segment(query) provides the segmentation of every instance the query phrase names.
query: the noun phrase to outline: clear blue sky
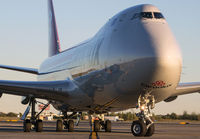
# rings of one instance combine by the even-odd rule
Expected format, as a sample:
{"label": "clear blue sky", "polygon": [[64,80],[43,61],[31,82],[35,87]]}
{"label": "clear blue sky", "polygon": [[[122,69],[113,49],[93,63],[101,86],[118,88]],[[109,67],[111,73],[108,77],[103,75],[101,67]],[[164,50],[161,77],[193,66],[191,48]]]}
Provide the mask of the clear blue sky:
{"label": "clear blue sky", "polygon": [[[73,45],[93,36],[106,21],[115,14],[126,8],[139,4],[147,3],[157,6],[162,12],[166,18],[181,48],[183,57],[183,72],[181,81],[183,82],[200,81],[200,7],[199,9],[200,1],[198,0],[139,0],[101,0],[97,1],[91,0],[54,0],[55,9],[59,33],[62,47],[63,50],[69,48]],[[1,0],[0,9],[0,64],[4,64],[38,68],[41,62],[47,57],[48,39],[47,16],[47,7],[46,0]],[[170,103],[163,103],[157,104],[154,113],[169,113],[174,112],[181,113],[185,110],[192,112],[200,113],[200,94],[192,94],[179,97],[178,99]],[[25,108],[20,102],[21,97],[17,97],[8,95],[4,95],[0,100],[0,111],[8,112],[10,111],[23,112]],[[36,80],[35,76],[30,76],[32,75],[12,71],[0,70],[0,79],[6,80]]]}

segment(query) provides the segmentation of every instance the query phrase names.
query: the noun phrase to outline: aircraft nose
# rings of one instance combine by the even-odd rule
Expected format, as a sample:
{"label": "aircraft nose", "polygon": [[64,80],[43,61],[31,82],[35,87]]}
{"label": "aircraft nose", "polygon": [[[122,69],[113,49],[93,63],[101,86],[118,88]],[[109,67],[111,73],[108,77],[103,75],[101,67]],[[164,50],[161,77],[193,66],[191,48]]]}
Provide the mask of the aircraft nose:
{"label": "aircraft nose", "polygon": [[[127,41],[132,42],[123,47],[120,52],[123,53],[126,63],[128,63],[128,68],[124,69],[128,74],[124,79],[123,86],[126,86],[126,91],[133,92],[138,89],[136,87],[140,86],[142,90],[142,88],[150,87],[148,89],[156,89],[151,85],[157,82],[161,82],[168,86],[167,89],[174,89],[179,81],[181,72],[182,61],[181,54],[179,47],[172,33],[167,24],[157,23],[148,23],[144,24],[138,25],[138,28],[135,28],[137,33],[134,33],[134,38]],[[169,95],[168,93],[172,92],[172,90],[168,90],[167,93],[163,93],[162,97],[165,97]],[[156,88],[159,89],[161,88]]]}
{"label": "aircraft nose", "polygon": [[[168,27],[163,27],[163,25],[157,26],[149,24],[150,25],[146,25],[149,39],[149,44],[145,44],[150,48],[149,54],[147,51],[147,55],[140,59],[147,59],[145,60],[150,62],[148,64],[144,62],[143,65],[147,67],[143,69],[143,73],[148,73],[145,76],[141,75],[140,78],[140,85],[145,88],[147,88],[154,91],[152,93],[157,99],[159,101],[171,95],[169,94],[175,89],[177,85],[180,80],[182,64],[182,59],[180,50],[178,45],[173,35]],[[157,83],[160,83],[161,81],[162,85]]]}
{"label": "aircraft nose", "polygon": [[149,51],[150,55],[152,55],[152,59],[154,56],[154,61],[151,62],[156,66],[152,67],[152,68],[155,72],[152,77],[152,81],[149,83],[153,83],[159,81],[165,82],[167,84],[171,84],[175,87],[178,82],[179,82],[180,78],[182,63],[182,58],[179,46],[176,40],[167,23],[155,22],[150,22],[146,24],[142,24],[144,31],[147,35],[145,36],[147,37],[149,41],[146,47],[150,47],[151,51]]}

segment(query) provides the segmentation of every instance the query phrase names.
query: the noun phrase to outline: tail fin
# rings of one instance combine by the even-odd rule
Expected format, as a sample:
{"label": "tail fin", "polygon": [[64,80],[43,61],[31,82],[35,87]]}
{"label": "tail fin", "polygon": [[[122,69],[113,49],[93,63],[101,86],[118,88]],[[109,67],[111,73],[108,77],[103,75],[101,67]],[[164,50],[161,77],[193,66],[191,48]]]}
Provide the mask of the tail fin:
{"label": "tail fin", "polygon": [[61,49],[60,51],[60,42],[57,30],[57,28],[55,16],[53,5],[53,4],[52,0],[48,0],[48,10],[49,26],[49,55],[48,53],[49,57],[57,54],[60,53]]}

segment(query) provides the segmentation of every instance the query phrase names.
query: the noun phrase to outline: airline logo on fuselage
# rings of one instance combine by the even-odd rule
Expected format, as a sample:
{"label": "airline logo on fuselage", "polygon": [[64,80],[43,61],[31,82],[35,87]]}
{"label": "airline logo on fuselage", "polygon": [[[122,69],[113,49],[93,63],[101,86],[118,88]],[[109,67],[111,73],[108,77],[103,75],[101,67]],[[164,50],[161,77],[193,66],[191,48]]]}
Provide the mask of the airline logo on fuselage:
{"label": "airline logo on fuselage", "polygon": [[152,83],[141,83],[141,86],[147,88],[151,88],[155,89],[160,88],[167,88],[171,86],[172,86],[172,84],[168,84],[161,80],[157,80],[159,81],[156,81]]}

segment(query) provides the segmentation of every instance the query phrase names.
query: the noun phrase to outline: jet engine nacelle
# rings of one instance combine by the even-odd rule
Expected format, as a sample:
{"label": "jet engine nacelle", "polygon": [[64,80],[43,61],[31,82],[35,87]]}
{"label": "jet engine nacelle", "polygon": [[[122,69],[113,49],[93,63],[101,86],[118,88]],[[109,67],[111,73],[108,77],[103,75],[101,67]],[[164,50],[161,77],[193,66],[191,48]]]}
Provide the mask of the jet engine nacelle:
{"label": "jet engine nacelle", "polygon": [[166,102],[170,102],[175,100],[175,98],[176,100],[178,96],[173,96],[171,97],[170,97],[164,100]]}
{"label": "jet engine nacelle", "polygon": [[30,97],[26,96],[27,97],[23,96],[21,102],[24,106],[25,105],[29,103],[30,101]]}

